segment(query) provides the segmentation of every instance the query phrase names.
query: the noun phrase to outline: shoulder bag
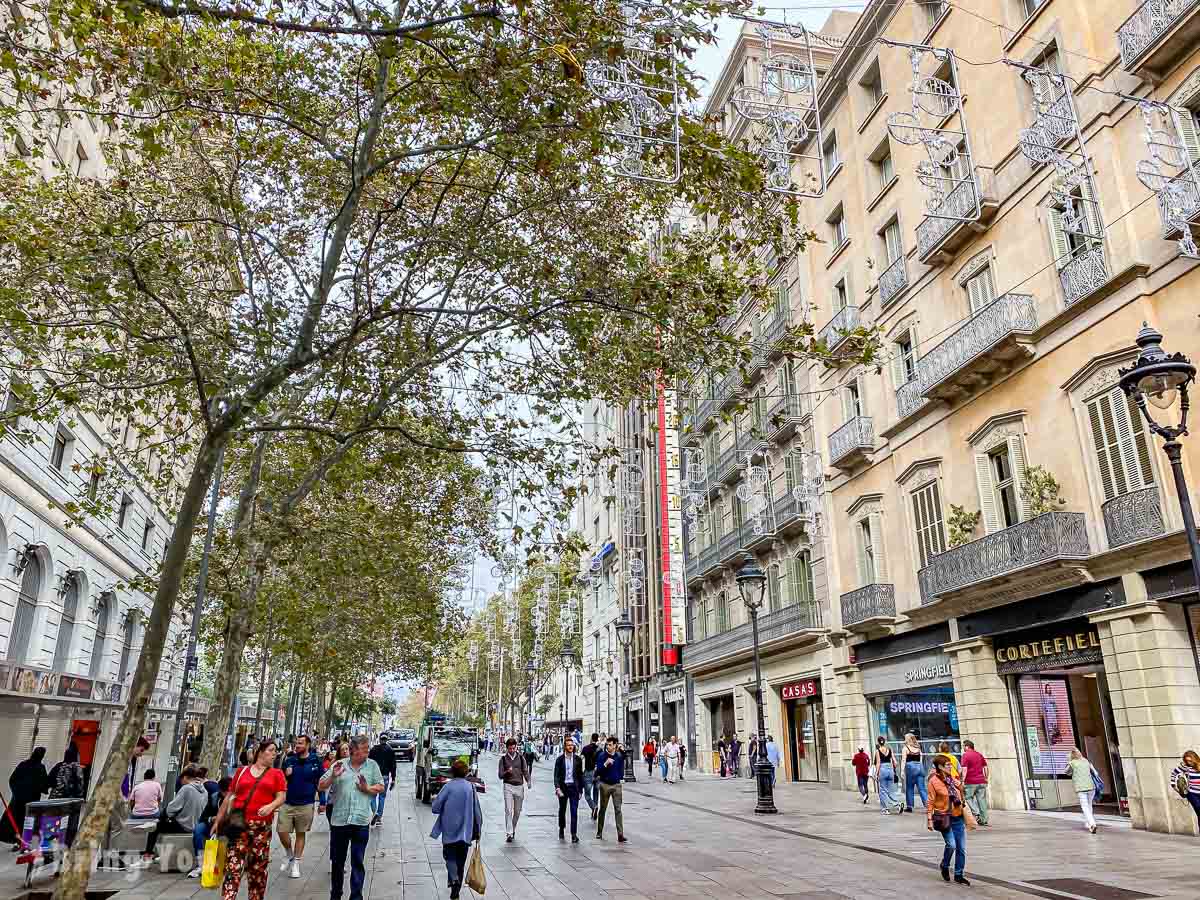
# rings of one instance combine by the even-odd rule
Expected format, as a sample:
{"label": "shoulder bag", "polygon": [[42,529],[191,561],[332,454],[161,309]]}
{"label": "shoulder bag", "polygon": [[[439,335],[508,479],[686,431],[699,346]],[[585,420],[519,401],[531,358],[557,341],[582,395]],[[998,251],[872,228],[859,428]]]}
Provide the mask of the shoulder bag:
{"label": "shoulder bag", "polygon": [[[231,810],[228,816],[222,823],[222,835],[228,838],[230,843],[234,843],[247,828],[246,810],[260,782],[271,769],[267,767],[262,774],[256,778],[246,799],[240,808],[236,806]],[[244,767],[231,789],[236,798],[237,787],[242,777],[252,767]]]}

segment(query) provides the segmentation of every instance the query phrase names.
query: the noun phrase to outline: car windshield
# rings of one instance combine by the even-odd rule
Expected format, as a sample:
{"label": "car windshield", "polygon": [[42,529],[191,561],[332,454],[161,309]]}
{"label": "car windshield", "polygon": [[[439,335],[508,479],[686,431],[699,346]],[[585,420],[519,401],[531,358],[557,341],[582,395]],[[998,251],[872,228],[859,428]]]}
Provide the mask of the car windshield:
{"label": "car windshield", "polygon": [[399,739],[406,739],[411,740],[415,738],[415,732],[410,730],[405,730],[397,733],[396,736]]}
{"label": "car windshield", "polygon": [[473,748],[469,742],[459,739],[438,738],[434,745],[434,753],[437,759],[450,761],[455,758],[465,756],[469,763]]}

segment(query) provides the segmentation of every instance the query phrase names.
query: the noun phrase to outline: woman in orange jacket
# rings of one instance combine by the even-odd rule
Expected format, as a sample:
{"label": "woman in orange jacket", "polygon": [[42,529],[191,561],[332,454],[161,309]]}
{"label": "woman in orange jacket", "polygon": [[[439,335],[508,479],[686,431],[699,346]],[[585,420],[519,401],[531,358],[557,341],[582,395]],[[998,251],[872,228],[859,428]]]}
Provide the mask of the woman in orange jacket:
{"label": "woman in orange jacket", "polygon": [[928,777],[927,828],[941,833],[945,843],[941,867],[941,873],[944,880],[950,882],[950,861],[954,858],[954,882],[969,886],[969,882],[964,876],[966,853],[965,840],[966,832],[963,809],[963,787],[951,774],[951,760],[947,755],[939,754],[933,758],[933,768]]}

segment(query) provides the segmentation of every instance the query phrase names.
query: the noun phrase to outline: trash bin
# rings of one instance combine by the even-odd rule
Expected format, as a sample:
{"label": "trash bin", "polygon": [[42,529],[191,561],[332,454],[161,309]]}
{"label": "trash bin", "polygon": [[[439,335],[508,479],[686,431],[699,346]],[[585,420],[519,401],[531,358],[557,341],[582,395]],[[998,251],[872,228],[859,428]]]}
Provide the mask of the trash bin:
{"label": "trash bin", "polygon": [[26,813],[22,827],[22,840],[24,850],[17,860],[18,864],[25,862],[27,866],[24,888],[30,887],[33,869],[37,860],[44,859],[47,864],[53,863],[56,849],[69,847],[73,841],[77,831],[84,800],[80,798],[65,798],[31,802],[26,805]]}

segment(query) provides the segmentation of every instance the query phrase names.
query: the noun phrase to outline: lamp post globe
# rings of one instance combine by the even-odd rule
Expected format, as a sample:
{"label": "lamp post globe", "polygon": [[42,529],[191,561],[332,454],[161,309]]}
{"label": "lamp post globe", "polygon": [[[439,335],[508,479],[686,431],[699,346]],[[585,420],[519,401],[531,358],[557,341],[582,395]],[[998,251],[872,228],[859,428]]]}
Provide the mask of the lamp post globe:
{"label": "lamp post globe", "polygon": [[630,646],[632,641],[634,626],[630,618],[628,610],[622,612],[620,619],[615,624],[615,628],[619,642],[622,648],[627,650]]}
{"label": "lamp post globe", "polygon": [[[1194,583],[1200,588],[1200,542],[1197,538],[1194,514],[1182,461],[1182,445],[1179,439],[1188,434],[1187,420],[1189,409],[1188,388],[1196,379],[1196,367],[1180,351],[1170,355],[1161,347],[1163,335],[1145,322],[1135,339],[1141,351],[1133,366],[1119,371],[1121,389],[1138,407],[1152,432],[1164,440],[1163,449],[1170,463],[1191,558]],[[1195,667],[1200,676],[1200,654],[1194,629],[1188,628]],[[1178,418],[1176,422],[1158,421],[1151,412],[1151,407],[1169,415],[1178,405]]]}
{"label": "lamp post globe", "polygon": [[758,613],[764,601],[767,581],[766,574],[753,556],[747,556],[735,577],[738,590],[751,616],[759,757],[753,764],[757,786],[757,799],[755,812],[759,814],[777,814],[773,799],[773,785],[774,771],[766,752],[766,735],[759,646]]}

